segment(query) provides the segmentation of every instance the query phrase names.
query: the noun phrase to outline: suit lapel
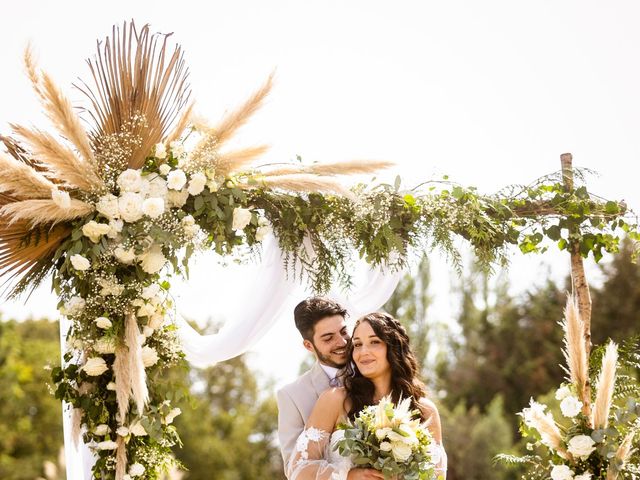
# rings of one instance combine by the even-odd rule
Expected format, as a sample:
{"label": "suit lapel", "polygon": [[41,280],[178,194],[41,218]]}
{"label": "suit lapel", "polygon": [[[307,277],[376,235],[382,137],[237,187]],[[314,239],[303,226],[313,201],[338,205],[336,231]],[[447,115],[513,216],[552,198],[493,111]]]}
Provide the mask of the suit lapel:
{"label": "suit lapel", "polygon": [[315,391],[318,397],[321,393],[329,388],[329,379],[326,373],[317,361],[311,371],[311,382]]}

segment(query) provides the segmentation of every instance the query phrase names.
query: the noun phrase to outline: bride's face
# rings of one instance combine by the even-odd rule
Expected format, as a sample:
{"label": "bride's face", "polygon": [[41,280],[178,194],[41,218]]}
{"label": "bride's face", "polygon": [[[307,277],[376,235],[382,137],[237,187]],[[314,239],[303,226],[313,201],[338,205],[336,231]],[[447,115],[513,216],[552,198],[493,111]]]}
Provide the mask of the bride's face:
{"label": "bride's face", "polygon": [[373,378],[390,373],[391,368],[387,358],[387,346],[385,342],[377,336],[371,325],[367,321],[362,321],[353,332],[353,360],[364,377]]}

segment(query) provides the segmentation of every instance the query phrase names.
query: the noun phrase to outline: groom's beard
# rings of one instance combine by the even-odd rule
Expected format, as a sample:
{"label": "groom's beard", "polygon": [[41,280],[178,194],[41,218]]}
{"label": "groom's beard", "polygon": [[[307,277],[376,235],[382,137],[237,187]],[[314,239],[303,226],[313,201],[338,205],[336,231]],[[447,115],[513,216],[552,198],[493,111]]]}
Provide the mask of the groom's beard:
{"label": "groom's beard", "polygon": [[344,350],[346,354],[342,355],[337,354],[332,351],[327,355],[322,354],[311,341],[319,362],[327,366],[336,368],[340,369],[344,367],[347,363],[348,359],[348,355],[346,353],[347,350],[346,346],[335,350]]}

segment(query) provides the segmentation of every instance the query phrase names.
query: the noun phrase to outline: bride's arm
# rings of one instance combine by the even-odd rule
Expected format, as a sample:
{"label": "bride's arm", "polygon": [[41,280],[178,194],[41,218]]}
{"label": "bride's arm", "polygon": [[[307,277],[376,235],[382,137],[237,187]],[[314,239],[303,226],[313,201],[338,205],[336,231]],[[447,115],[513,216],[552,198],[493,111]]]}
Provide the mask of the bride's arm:
{"label": "bride's arm", "polygon": [[319,398],[309,418],[304,430],[297,440],[295,448],[286,467],[286,475],[289,480],[381,480],[385,477],[377,470],[356,468],[350,470],[350,463],[332,464],[329,460],[330,439],[340,416],[344,413],[345,391],[341,388],[334,388],[324,392]]}
{"label": "bride's arm", "polygon": [[428,428],[431,434],[438,445],[438,451],[434,452],[440,456],[439,460],[436,464],[436,473],[442,476],[440,477],[446,480],[447,462],[447,456],[442,441],[442,433],[440,417],[439,413],[435,405],[432,401],[425,398],[422,398],[419,403],[424,415],[428,422]]}

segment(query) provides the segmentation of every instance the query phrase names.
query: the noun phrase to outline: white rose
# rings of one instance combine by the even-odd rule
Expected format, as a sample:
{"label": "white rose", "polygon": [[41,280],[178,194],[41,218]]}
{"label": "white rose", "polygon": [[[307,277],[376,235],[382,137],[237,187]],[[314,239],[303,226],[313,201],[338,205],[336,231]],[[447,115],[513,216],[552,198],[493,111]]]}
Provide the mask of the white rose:
{"label": "white rose", "polygon": [[83,256],[79,254],[75,254],[70,257],[70,260],[74,268],[79,271],[85,271],[90,268],[91,264],[89,260]]}
{"label": "white rose", "polygon": [[117,443],[113,441],[104,441],[96,444],[96,448],[99,450],[115,450],[117,447]]}
{"label": "white rose", "polygon": [[146,436],[147,432],[139,421],[137,421],[130,425],[129,429],[131,433],[135,436]]}
{"label": "white rose", "polygon": [[77,315],[82,312],[85,307],[86,301],[82,298],[77,296],[73,296],[69,301],[65,303],[62,310],[64,315],[71,316]]}
{"label": "white rose", "polygon": [[168,191],[166,181],[160,176],[154,174],[153,178],[149,181],[149,188],[147,194],[149,197],[160,198],[164,199],[167,195]]}
{"label": "white rose", "polygon": [[154,283],[144,288],[143,289],[141,295],[142,298],[148,300],[154,297],[160,293],[161,288],[158,284]]}
{"label": "white rose", "polygon": [[68,192],[59,190],[54,186],[51,190],[51,196],[54,204],[63,209],[69,209],[71,205],[71,201],[70,196]]}
{"label": "white rose", "polygon": [[167,197],[170,206],[176,207],[180,208],[184,206],[188,198],[189,194],[188,189],[178,191],[176,190],[169,190]]}
{"label": "white rose", "polygon": [[592,476],[592,474],[587,472],[580,475],[575,476],[574,479],[575,480],[591,480]]}
{"label": "white rose", "polygon": [[95,434],[99,436],[103,436],[107,434],[110,430],[107,424],[100,424],[95,427],[93,431],[94,433]]}
{"label": "white rose", "polygon": [[570,418],[574,417],[580,413],[583,403],[575,397],[570,395],[566,397],[561,401],[560,406],[563,415]]}
{"label": "white rose", "polygon": [[143,332],[142,332],[144,337],[147,338],[153,335],[154,330],[148,326],[144,326],[143,328]]}
{"label": "white rose", "polygon": [[93,321],[95,322],[97,327],[103,329],[107,329],[112,327],[112,323],[108,318],[104,317],[98,317]]}
{"label": "white rose", "polygon": [[381,428],[377,429],[375,433],[377,438],[380,440],[381,440],[387,436],[390,431],[391,433],[392,429],[388,427],[384,427],[386,428]]}
{"label": "white rose", "polygon": [[119,426],[116,431],[117,435],[121,436],[122,437],[127,437],[125,436],[129,435],[129,430],[128,428],[124,426]]}
{"label": "white rose", "polygon": [[135,259],[135,254],[133,246],[127,250],[126,250],[121,247],[117,247],[114,251],[114,256],[119,262],[124,264],[129,265],[133,263]]}
{"label": "white rose", "polygon": [[257,228],[256,233],[256,239],[257,241],[261,241],[268,235],[272,232],[272,229],[270,225],[265,225]]}
{"label": "white rose", "polygon": [[101,236],[107,234],[110,230],[110,225],[106,224],[99,223],[92,220],[82,226],[82,231],[84,236],[88,237],[94,243],[98,243]]}
{"label": "white rose", "polygon": [[392,442],[392,455],[396,461],[404,462],[411,456],[412,452],[411,446],[403,442]]}
{"label": "white rose", "polygon": [[100,198],[96,205],[96,210],[103,215],[109,219],[114,219],[119,217],[118,199],[115,195],[111,194],[106,194]]}
{"label": "white rose", "polygon": [[381,451],[391,451],[392,447],[391,443],[386,441],[384,441],[380,443],[380,447],[379,447]]}
{"label": "white rose", "polygon": [[135,463],[130,466],[129,470],[129,474],[131,477],[135,477],[143,475],[145,471],[145,469],[143,465],[139,463]]}
{"label": "white rose", "polygon": [[163,159],[167,157],[165,156],[167,155],[165,145],[162,143],[157,143],[155,146],[154,152],[154,156],[159,159]]}
{"label": "white rose", "polygon": [[201,172],[197,172],[191,176],[191,181],[189,182],[188,193],[194,196],[200,194],[204,189],[207,182],[207,177]]}
{"label": "white rose", "polygon": [[589,436],[585,435],[577,435],[569,440],[568,445],[568,451],[573,455],[579,457],[584,460],[595,450],[595,443],[593,439]]}
{"label": "white rose", "polygon": [[184,186],[186,184],[187,180],[185,173],[181,169],[177,169],[170,172],[167,177],[167,187],[172,190],[181,190]]}
{"label": "white rose", "polygon": [[107,237],[113,239],[117,238],[119,233],[123,230],[124,222],[120,219],[114,219],[109,222],[109,232],[107,233]]}
{"label": "white rose", "polygon": [[115,391],[117,387],[116,386],[115,382],[109,382],[106,387],[108,391]]}
{"label": "white rose", "polygon": [[141,265],[143,270],[147,273],[153,274],[159,272],[163,267],[167,261],[162,252],[161,245],[155,244],[146,252],[139,257],[141,261]]}
{"label": "white rose", "polygon": [[164,321],[164,316],[160,314],[156,314],[151,316],[149,320],[148,325],[151,329],[155,330],[159,328],[163,325]]}
{"label": "white rose", "polygon": [[164,213],[164,200],[161,198],[148,198],[143,201],[142,208],[143,213],[148,216],[152,218],[157,218]]}
{"label": "white rose", "polygon": [[160,165],[159,170],[160,174],[166,176],[171,170],[171,169],[170,165],[166,164],[167,163]]}
{"label": "white rose", "polygon": [[152,366],[157,363],[159,359],[158,355],[155,349],[148,346],[142,347],[142,357],[143,363],[145,368]]}
{"label": "white rose", "polygon": [[108,366],[106,364],[105,360],[101,357],[90,357],[82,368],[88,375],[93,376],[99,376],[108,370]]}
{"label": "white rose", "polygon": [[124,221],[131,223],[139,220],[142,216],[142,205],[143,199],[141,195],[133,192],[125,192],[120,197],[118,201],[120,215]]}
{"label": "white rose", "polygon": [[99,339],[99,340],[95,342],[93,347],[96,352],[100,354],[111,354],[115,353],[116,343],[114,339],[110,337],[104,337]]}
{"label": "white rose", "polygon": [[562,386],[556,390],[555,397],[558,400],[562,400],[567,397],[571,395],[571,390],[566,386]]}
{"label": "white rose", "polygon": [[252,214],[250,209],[240,208],[241,207],[236,207],[233,212],[233,216],[232,227],[233,230],[241,230],[245,228],[249,224],[251,220]]}
{"label": "white rose", "polygon": [[149,317],[154,314],[155,314],[156,310],[154,306],[152,304],[144,302],[138,309],[137,312],[137,317]]}
{"label": "white rose", "polygon": [[181,221],[182,225],[185,226],[191,226],[195,225],[195,220],[193,216],[191,215],[186,215]]}
{"label": "white rose", "polygon": [[165,423],[167,424],[171,424],[175,418],[176,417],[182,413],[180,408],[174,408],[166,415],[165,419]]}
{"label": "white rose", "polygon": [[142,179],[140,170],[134,169],[128,169],[122,172],[121,172],[117,180],[117,183],[120,188],[121,192],[139,192],[142,186]]}
{"label": "white rose", "polygon": [[574,473],[568,466],[564,465],[554,465],[551,472],[551,476],[552,480],[570,480],[574,478]]}
{"label": "white rose", "polygon": [[183,144],[179,141],[174,141],[170,142],[170,147],[174,157],[178,158],[179,157],[184,153],[184,148]]}

